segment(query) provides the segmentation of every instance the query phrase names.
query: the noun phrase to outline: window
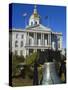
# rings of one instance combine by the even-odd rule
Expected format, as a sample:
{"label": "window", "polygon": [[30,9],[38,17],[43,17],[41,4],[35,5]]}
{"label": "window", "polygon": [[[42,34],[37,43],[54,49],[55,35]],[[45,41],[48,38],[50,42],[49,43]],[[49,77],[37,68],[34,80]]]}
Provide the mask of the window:
{"label": "window", "polygon": [[58,38],[58,41],[60,41],[60,38]]}
{"label": "window", "polygon": [[18,41],[15,41],[15,47],[18,47]]}
{"label": "window", "polygon": [[18,38],[18,34],[16,34],[16,38]]}
{"label": "window", "polygon": [[60,42],[58,42],[58,48],[60,48]]}
{"label": "window", "polygon": [[55,48],[56,45],[54,41],[52,43],[52,48],[55,49],[56,47]]}
{"label": "window", "polygon": [[47,39],[45,39],[45,46],[47,46]]}
{"label": "window", "polygon": [[33,24],[33,22],[31,22],[31,27]]}
{"label": "window", "polygon": [[38,44],[40,47],[41,43],[41,39],[38,39]]}
{"label": "window", "polygon": [[21,41],[21,47],[23,47],[23,41]]}
{"label": "window", "polygon": [[23,40],[24,35],[22,35],[21,37]]}
{"label": "window", "polygon": [[20,53],[21,57],[23,54],[23,50],[21,50]]}
{"label": "window", "polygon": [[35,21],[35,25],[37,25],[37,21]]}
{"label": "window", "polygon": [[33,44],[32,43],[32,40],[30,38],[29,40],[29,45]]}
{"label": "window", "polygon": [[19,54],[18,53],[16,49],[15,51],[15,55]]}

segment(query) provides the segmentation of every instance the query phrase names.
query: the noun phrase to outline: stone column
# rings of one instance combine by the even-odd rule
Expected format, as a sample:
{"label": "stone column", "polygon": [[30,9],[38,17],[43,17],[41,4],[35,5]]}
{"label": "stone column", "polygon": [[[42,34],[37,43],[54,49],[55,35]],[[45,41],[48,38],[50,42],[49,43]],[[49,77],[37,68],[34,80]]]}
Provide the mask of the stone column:
{"label": "stone column", "polygon": [[49,43],[51,47],[51,33],[49,34],[50,40],[50,42]]}
{"label": "stone column", "polygon": [[36,39],[35,35],[36,33],[34,31],[34,45],[36,45],[36,42],[35,37]]}
{"label": "stone column", "polygon": [[62,48],[62,36],[61,34],[61,40],[60,42],[61,46],[61,50]]}
{"label": "stone column", "polygon": [[27,40],[29,46],[29,31],[28,33],[28,42]]}
{"label": "stone column", "polygon": [[28,41],[27,43],[28,39],[27,41],[28,37],[28,32],[26,32],[26,46],[28,45]]}
{"label": "stone column", "polygon": [[27,32],[26,35],[26,45],[29,45],[29,32]]}
{"label": "stone column", "polygon": [[48,35],[48,46],[49,44],[49,40],[50,38],[48,33]]}
{"label": "stone column", "polygon": [[35,44],[37,47],[37,33],[35,33]]}
{"label": "stone column", "polygon": [[51,46],[51,33],[49,33],[48,36],[48,45]]}
{"label": "stone column", "polygon": [[44,45],[44,32],[42,38],[43,39],[42,41],[43,43],[43,47]]}
{"label": "stone column", "polygon": [[61,35],[59,40],[61,41],[59,41],[60,45],[60,51],[62,48],[62,35]]}
{"label": "stone column", "polygon": [[26,49],[26,55],[29,55],[29,49]]}
{"label": "stone column", "polygon": [[43,45],[43,34],[41,32],[41,45]]}

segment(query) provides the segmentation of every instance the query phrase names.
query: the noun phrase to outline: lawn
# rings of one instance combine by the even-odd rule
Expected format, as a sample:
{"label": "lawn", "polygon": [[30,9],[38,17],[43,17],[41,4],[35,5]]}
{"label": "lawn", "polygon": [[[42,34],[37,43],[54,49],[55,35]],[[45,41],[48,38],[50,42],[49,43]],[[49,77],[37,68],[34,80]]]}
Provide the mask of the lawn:
{"label": "lawn", "polygon": [[13,78],[12,81],[12,86],[32,86],[33,80],[31,79],[27,79],[29,78],[24,79],[20,77],[21,78]]}

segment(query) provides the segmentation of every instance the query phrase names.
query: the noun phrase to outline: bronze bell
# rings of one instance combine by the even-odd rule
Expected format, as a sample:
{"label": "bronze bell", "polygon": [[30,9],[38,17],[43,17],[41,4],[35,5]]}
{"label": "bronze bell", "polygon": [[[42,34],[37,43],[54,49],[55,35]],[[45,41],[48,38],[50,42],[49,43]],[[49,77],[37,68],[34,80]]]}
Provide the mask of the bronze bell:
{"label": "bronze bell", "polygon": [[48,63],[44,63],[43,72],[42,84],[41,82],[42,85],[51,84],[60,84],[61,82],[61,81],[58,75],[55,67],[55,63],[53,62],[46,62]]}

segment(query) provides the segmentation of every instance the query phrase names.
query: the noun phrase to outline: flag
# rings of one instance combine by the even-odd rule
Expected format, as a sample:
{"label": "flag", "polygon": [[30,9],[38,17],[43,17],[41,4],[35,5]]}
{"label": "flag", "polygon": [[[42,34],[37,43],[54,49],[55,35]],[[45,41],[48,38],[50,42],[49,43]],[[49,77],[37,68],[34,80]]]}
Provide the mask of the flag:
{"label": "flag", "polygon": [[24,13],[23,15],[24,17],[27,16],[27,13]]}
{"label": "flag", "polygon": [[48,16],[45,16],[45,19],[48,19]]}

